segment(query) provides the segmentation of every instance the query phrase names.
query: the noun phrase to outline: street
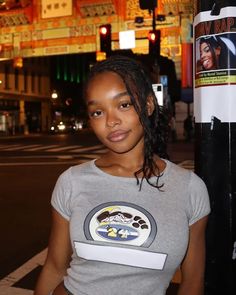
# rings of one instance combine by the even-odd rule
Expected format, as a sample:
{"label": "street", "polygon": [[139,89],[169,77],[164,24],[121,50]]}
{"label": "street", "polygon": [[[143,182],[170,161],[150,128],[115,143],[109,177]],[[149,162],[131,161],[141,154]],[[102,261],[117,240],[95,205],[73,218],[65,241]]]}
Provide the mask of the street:
{"label": "street", "polygon": [[[91,133],[84,133],[76,135],[69,135],[24,137],[7,139],[2,138],[0,142],[0,204],[1,234],[0,275],[0,279],[26,261],[31,257],[46,247],[50,224],[50,199],[52,190],[57,178],[61,172],[70,166],[76,164],[81,161],[89,160],[93,152],[87,145],[101,148],[96,139]],[[72,152],[67,149],[69,148],[74,151],[79,148],[87,153]],[[80,147],[82,142],[85,151]]]}
{"label": "street", "polygon": [[[0,283],[0,294],[9,294],[1,289],[6,287],[6,277],[13,272],[36,255],[46,249],[50,227],[50,202],[51,194],[57,178],[62,172],[70,166],[98,157],[101,153],[106,152],[104,148],[90,131],[85,130],[78,134],[70,135],[38,135],[7,138],[0,138],[0,222],[1,226]],[[192,162],[193,157],[192,144],[183,143],[169,144],[170,159],[178,163],[186,163],[192,170]],[[28,280],[28,290],[32,290],[35,280]],[[11,288],[10,295],[21,294],[33,294],[31,293],[18,293]],[[17,286],[16,282],[13,283]]]}

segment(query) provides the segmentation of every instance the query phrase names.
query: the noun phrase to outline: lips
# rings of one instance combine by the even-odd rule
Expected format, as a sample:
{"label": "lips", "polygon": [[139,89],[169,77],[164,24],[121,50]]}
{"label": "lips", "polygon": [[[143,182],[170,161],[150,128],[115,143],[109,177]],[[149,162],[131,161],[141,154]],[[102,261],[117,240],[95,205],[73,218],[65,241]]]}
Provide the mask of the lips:
{"label": "lips", "polygon": [[112,142],[118,142],[123,140],[128,136],[129,132],[130,131],[118,130],[113,132],[112,132],[108,134],[107,139]]}
{"label": "lips", "polygon": [[206,69],[207,68],[209,64],[209,60],[208,59],[203,61],[203,65]]}

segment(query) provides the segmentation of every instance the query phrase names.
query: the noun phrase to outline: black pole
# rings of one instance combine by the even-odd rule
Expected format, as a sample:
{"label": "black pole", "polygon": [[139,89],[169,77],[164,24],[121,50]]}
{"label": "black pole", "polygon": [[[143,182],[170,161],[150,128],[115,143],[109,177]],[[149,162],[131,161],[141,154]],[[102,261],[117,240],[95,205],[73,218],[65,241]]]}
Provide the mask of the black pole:
{"label": "black pole", "polygon": [[[236,47],[236,39],[233,33],[236,29],[236,25],[227,27],[227,32],[221,31],[215,31],[219,24],[223,24],[230,20],[236,20],[236,15],[232,14],[233,8],[236,4],[234,0],[228,1],[214,1],[198,0],[197,2],[194,20],[195,63],[194,104],[195,128],[195,171],[205,182],[209,191],[211,206],[211,212],[208,223],[206,241],[206,265],[205,288],[205,295],[236,295],[236,102],[234,106],[233,96],[235,97],[236,86],[229,82],[236,74],[234,69],[236,62],[236,57],[231,54],[229,49],[222,54],[223,50],[223,43],[220,43],[221,55],[227,61],[227,65],[221,64],[219,68],[211,70],[200,66],[201,57],[200,48],[201,40],[213,39],[217,40],[225,38],[231,41]],[[233,107],[235,112],[230,112]]]}
{"label": "black pole", "polygon": [[153,8],[152,11],[152,27],[154,31],[156,28],[156,19],[155,12],[155,8]]}

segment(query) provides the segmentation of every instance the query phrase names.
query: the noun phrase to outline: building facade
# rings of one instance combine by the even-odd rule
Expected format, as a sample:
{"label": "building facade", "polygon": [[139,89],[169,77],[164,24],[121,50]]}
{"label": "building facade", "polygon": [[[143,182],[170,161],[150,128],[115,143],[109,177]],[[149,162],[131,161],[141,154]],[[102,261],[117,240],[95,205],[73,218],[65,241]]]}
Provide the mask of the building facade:
{"label": "building facade", "polygon": [[14,64],[14,60],[8,59],[0,61],[0,133],[9,135],[18,133],[39,132],[48,130],[51,119],[50,86],[50,65],[48,59],[37,57],[39,58],[27,59],[15,59],[15,64],[18,60],[19,65]]}
{"label": "building facade", "polygon": [[[9,0],[0,2],[0,79],[1,83],[0,88],[0,132],[25,132],[46,131],[51,119],[51,93],[53,89],[48,75],[49,67],[42,57],[48,57],[54,55],[80,54],[100,51],[99,32],[99,26],[103,24],[111,24],[112,36],[112,50],[119,50],[119,32],[130,30],[135,31],[135,47],[132,51],[138,54],[148,54],[148,41],[147,36],[153,25],[153,16],[149,10],[141,10],[139,0],[40,0]],[[157,29],[161,30],[161,55],[165,56],[174,61],[178,80],[182,79],[184,57],[182,55],[182,47],[192,43],[192,29],[193,5],[191,0],[159,0],[155,13],[155,24]]]}

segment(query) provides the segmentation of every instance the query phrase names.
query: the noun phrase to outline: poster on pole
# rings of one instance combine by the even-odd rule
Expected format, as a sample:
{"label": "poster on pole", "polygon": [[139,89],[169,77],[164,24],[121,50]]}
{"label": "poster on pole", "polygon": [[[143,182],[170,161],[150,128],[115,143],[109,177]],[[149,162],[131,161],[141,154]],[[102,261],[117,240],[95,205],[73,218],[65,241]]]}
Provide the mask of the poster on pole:
{"label": "poster on pole", "polygon": [[194,39],[195,43],[194,50],[194,111],[195,121],[203,123],[211,122],[212,116],[216,117],[223,122],[236,122],[236,7],[226,7],[221,9],[220,14],[216,16],[211,14],[211,11],[200,12],[194,19]]}

